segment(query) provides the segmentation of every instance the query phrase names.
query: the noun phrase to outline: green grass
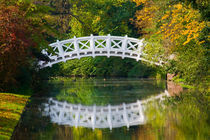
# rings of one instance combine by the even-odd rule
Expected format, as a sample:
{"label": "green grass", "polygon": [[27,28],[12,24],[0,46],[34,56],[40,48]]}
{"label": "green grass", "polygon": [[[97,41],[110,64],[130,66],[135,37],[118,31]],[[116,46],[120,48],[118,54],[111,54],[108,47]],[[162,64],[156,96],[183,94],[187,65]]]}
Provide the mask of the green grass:
{"label": "green grass", "polygon": [[5,139],[10,139],[15,128],[21,116],[23,110],[30,96],[23,95],[19,95],[8,93],[0,93],[0,139],[7,140]]}

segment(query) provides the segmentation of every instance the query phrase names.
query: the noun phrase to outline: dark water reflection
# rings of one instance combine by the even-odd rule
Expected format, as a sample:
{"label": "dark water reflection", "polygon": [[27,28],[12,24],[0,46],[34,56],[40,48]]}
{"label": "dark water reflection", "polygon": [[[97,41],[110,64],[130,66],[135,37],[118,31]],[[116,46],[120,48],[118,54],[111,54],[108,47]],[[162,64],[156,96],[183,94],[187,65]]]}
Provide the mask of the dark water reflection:
{"label": "dark water reflection", "polygon": [[66,101],[70,103],[88,105],[94,105],[92,104],[101,105],[105,105],[109,104],[113,105],[117,105],[122,103],[125,102],[125,103],[134,102],[138,99],[140,100],[152,95],[156,95],[162,92],[164,92],[166,86],[165,81],[160,81],[145,79],[131,79],[127,78],[109,79],[98,79],[94,78],[86,79],[79,78],[75,79],[66,79],[52,80],[51,82],[52,86],[52,90],[49,92],[47,96],[55,98],[60,101]]}
{"label": "dark water reflection", "polygon": [[[76,79],[64,79],[54,80],[50,81],[50,91],[47,93],[43,93],[43,97],[33,97],[30,103],[26,108],[25,112],[24,112],[20,122],[14,133],[13,139],[28,140],[55,140],[63,139],[78,140],[92,140],[101,139],[110,140],[145,139],[155,139],[154,135],[155,131],[150,126],[145,124],[143,125],[130,126],[128,130],[127,127],[113,128],[110,132],[110,128],[96,129],[89,128],[83,127],[73,127],[65,124],[53,123],[52,118],[48,115],[43,115],[45,110],[44,104],[49,103],[49,98],[60,102],[64,102],[64,101],[68,104],[73,104],[77,105],[80,104],[83,106],[114,106],[126,104],[134,103],[138,100],[142,101],[151,97],[152,96],[156,96],[159,94],[164,92],[166,87],[165,81],[160,81],[145,79],[127,79],[123,78],[119,79],[86,79],[78,78]],[[77,114],[73,115],[73,118],[75,118]]]}

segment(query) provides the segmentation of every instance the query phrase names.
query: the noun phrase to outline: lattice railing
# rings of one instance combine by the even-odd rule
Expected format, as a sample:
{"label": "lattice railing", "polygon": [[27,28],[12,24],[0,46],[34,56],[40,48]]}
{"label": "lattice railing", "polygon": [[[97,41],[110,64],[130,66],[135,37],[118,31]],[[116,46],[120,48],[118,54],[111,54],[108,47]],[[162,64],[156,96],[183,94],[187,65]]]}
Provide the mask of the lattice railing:
{"label": "lattice railing", "polygon": [[114,36],[94,36],[92,35],[88,37],[83,37],[70,39],[61,41],[57,40],[58,41],[49,45],[52,49],[51,53],[47,50],[43,50],[42,53],[47,55],[51,60],[50,62],[40,61],[39,65],[40,64],[41,68],[47,67],[60,62],[66,62],[67,60],[76,59],[80,59],[81,57],[85,57],[92,56],[90,57],[101,56],[108,56],[106,57],[115,56],[125,58],[125,57],[135,59],[138,61],[140,60],[145,61],[152,63],[156,65],[161,65],[161,63],[153,62],[149,61],[144,58],[145,55],[143,51],[145,45],[143,42],[144,39],[139,40],[139,39],[132,38],[125,36],[126,37]]}

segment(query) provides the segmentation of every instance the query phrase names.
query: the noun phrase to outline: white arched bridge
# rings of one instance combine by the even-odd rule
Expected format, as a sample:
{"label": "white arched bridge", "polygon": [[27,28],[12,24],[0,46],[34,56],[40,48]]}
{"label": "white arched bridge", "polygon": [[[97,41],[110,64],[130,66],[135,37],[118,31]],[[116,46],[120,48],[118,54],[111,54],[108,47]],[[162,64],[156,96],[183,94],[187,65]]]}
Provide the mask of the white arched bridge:
{"label": "white arched bridge", "polygon": [[88,106],[72,104],[66,102],[62,102],[54,100],[55,99],[50,98],[47,103],[44,104],[44,109],[42,113],[45,116],[49,116],[51,120],[53,123],[57,123],[63,125],[75,126],[76,127],[80,126],[94,129],[97,128],[111,128],[109,129],[125,126],[128,128],[131,126],[143,124],[146,122],[146,118],[144,114],[145,110],[146,112],[145,106],[147,103],[155,100],[159,100],[162,101],[164,96],[169,96],[169,94],[167,90],[165,90],[165,92],[156,96],[153,96],[147,99],[143,100],[137,100],[137,102],[133,103],[126,104],[124,103],[119,105],[97,106],[96,105],[92,106]]}
{"label": "white arched bridge", "polygon": [[77,38],[75,37],[71,39],[60,41],[58,41],[49,45],[52,49],[51,51],[49,50],[42,50],[42,53],[46,55],[50,58],[50,62],[40,61],[39,64],[42,68],[50,66],[50,67],[54,64],[61,62],[65,62],[68,60],[75,59],[79,59],[83,57],[84,57],[93,56],[91,57],[100,56],[108,56],[106,57],[114,56],[121,57],[122,59],[126,57],[127,58],[131,58],[136,60],[137,61],[141,60],[144,61],[157,65],[162,65],[162,61],[157,62],[153,62],[146,59],[145,58],[146,54],[143,52],[145,45],[146,44],[142,41],[145,39],[138,40],[140,39],[131,38],[126,36],[125,37],[115,36],[96,36],[90,35],[92,36],[85,37],[81,37]]}

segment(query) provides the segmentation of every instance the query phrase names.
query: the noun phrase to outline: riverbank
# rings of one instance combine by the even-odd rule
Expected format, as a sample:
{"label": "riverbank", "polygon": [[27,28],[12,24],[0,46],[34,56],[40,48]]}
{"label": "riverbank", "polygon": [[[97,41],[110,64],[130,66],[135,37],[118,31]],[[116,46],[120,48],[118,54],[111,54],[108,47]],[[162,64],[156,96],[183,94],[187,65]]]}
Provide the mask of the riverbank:
{"label": "riverbank", "polygon": [[0,93],[0,139],[10,139],[10,137],[11,137],[16,125],[17,125],[18,122],[24,109],[26,104],[29,100],[29,97],[31,96],[26,95],[22,95],[7,93]]}

